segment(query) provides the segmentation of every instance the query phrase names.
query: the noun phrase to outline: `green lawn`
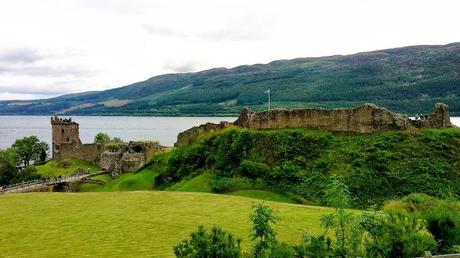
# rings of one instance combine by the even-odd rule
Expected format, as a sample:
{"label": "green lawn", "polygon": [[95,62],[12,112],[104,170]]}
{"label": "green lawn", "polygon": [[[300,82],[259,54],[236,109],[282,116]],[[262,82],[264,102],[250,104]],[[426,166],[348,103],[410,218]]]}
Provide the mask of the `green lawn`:
{"label": "green lawn", "polygon": [[[260,201],[251,198],[203,193],[146,191],[120,192],[90,193],[41,193],[13,194],[0,196],[0,253],[2,257],[117,257],[121,256],[138,257],[173,257],[172,247],[200,224],[207,226],[218,225],[243,238],[243,248],[249,248],[249,225],[248,216],[251,211],[251,206]],[[272,202],[265,202],[276,210],[281,219],[277,227],[280,239],[293,243],[300,240],[301,229],[307,228],[313,232],[319,232],[320,216],[332,210],[328,208]]]}
{"label": "green lawn", "polygon": [[100,170],[97,166],[89,162],[72,158],[57,160],[51,160],[44,164],[35,166],[39,175],[50,177],[55,177],[61,175],[70,175],[74,173],[76,169],[80,168],[86,171],[90,170],[90,172],[96,172]]}
{"label": "green lawn", "polygon": [[258,199],[273,201],[279,202],[292,203],[298,203],[297,201],[293,200],[287,196],[282,194],[272,192],[263,190],[240,190],[234,192],[228,193],[231,195],[248,197]]}

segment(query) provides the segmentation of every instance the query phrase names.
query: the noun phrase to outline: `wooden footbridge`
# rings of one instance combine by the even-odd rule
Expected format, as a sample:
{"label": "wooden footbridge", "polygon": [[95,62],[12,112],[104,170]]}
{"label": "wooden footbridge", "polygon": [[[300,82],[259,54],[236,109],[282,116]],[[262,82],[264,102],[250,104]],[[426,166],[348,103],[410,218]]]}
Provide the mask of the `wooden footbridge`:
{"label": "wooden footbridge", "polygon": [[41,179],[24,182],[6,186],[0,189],[0,194],[11,193],[15,193],[39,191],[45,189],[50,186],[61,184],[65,184],[83,182],[96,175],[107,173],[104,171],[100,171],[100,172],[84,174],[80,175],[64,176],[60,176],[53,178],[45,179]]}

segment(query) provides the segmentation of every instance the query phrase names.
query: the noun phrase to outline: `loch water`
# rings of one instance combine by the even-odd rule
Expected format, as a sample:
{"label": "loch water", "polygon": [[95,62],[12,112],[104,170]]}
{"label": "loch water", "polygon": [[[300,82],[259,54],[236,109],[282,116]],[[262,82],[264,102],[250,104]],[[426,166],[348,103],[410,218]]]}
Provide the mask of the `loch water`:
{"label": "loch water", "polygon": [[[218,123],[224,121],[232,122],[237,119],[234,117],[146,117],[124,116],[72,116],[72,120],[80,124],[80,137],[83,143],[92,143],[96,134],[103,131],[113,137],[119,137],[125,141],[138,140],[149,140],[158,141],[165,146],[173,146],[176,141],[178,133],[198,125],[208,122]],[[9,147],[17,139],[27,136],[35,135],[41,140],[47,142],[51,145],[51,131],[50,116],[0,116],[0,150]]]}
{"label": "loch water", "polygon": [[[176,141],[178,133],[198,125],[208,122],[217,123],[221,121],[233,122],[237,117],[146,117],[124,116],[73,116],[72,119],[80,124],[80,137],[83,143],[92,143],[97,132],[105,132],[114,137],[119,137],[125,141],[138,140],[148,140],[159,141],[161,145],[169,146],[173,146]],[[48,142],[51,147],[51,131],[50,116],[0,116],[0,149],[8,148],[16,139],[33,135],[38,136],[40,140]],[[452,117],[451,120],[453,124],[460,127],[460,117]]]}

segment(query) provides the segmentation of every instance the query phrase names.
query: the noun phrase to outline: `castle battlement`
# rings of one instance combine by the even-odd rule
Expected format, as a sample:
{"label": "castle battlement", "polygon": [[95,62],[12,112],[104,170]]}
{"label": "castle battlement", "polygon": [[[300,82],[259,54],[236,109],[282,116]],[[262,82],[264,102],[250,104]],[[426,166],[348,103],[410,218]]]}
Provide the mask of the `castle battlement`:
{"label": "castle battlement", "polygon": [[78,123],[72,121],[72,118],[61,118],[57,116],[53,116],[55,117],[51,117],[51,124],[54,125],[67,125],[74,124],[78,125]]}

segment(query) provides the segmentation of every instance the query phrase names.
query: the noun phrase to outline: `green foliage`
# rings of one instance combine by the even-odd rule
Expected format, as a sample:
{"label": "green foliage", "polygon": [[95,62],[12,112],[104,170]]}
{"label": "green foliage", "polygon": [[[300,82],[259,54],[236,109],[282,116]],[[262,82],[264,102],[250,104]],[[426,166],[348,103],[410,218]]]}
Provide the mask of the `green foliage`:
{"label": "green foliage", "polygon": [[203,226],[199,226],[198,229],[190,234],[190,238],[182,241],[174,247],[174,254],[180,258],[206,258],[210,257],[221,258],[235,258],[240,257],[241,251],[240,245],[241,239],[235,237],[230,233],[223,231],[220,227],[214,226],[209,233],[206,230]]}
{"label": "green foliage", "polygon": [[[279,221],[279,217],[275,215],[273,209],[262,203],[253,206],[254,211],[249,217],[251,221],[253,226],[251,234],[251,240],[255,242],[253,248],[253,253],[254,257],[259,258],[272,257],[272,254],[277,247],[278,246],[278,242],[276,238],[277,234],[271,224],[275,224]],[[279,252],[283,252],[280,249]]]}
{"label": "green foliage", "polygon": [[5,185],[11,184],[14,180],[16,178],[17,170],[17,166],[19,163],[19,156],[15,150],[11,148],[9,148],[5,150],[0,150],[0,186]]}
{"label": "green foliage", "polygon": [[108,150],[112,152],[116,152],[120,150],[120,147],[119,143],[110,142],[105,145],[105,146]]}
{"label": "green foliage", "polygon": [[38,141],[40,140],[35,136],[31,136],[29,137],[25,137],[21,139],[16,140],[12,146],[15,150],[19,156],[24,166],[24,167],[28,167],[31,161],[42,161],[42,162],[46,160],[47,152],[49,148],[47,143]]}
{"label": "green foliage", "polygon": [[424,251],[433,251],[436,245],[436,242],[433,237],[426,229],[424,221],[411,216],[407,216],[395,213],[382,213],[365,213],[360,224],[367,234],[365,241],[365,253],[367,257],[414,257],[423,255]]}
{"label": "green foliage", "polygon": [[221,193],[233,192],[240,190],[259,189],[263,189],[266,184],[262,179],[256,179],[256,180],[248,178],[242,177],[215,177],[210,181],[211,188],[214,192]]}
{"label": "green foliage", "polygon": [[203,135],[194,143],[176,148],[165,155],[160,176],[156,179],[156,187],[165,188],[183,180],[188,180],[205,171],[210,171],[212,175],[210,182],[212,191],[222,193],[254,189],[271,191],[299,197],[309,203],[323,205],[337,205],[328,197],[335,192],[333,182],[339,185],[346,185],[349,196],[346,206],[358,208],[379,207],[387,200],[401,198],[416,191],[443,198],[449,197],[460,198],[460,129],[430,129],[407,132],[393,131],[368,134],[345,134],[305,129],[286,129],[257,131],[235,128],[228,129]]}
{"label": "green foliage", "polygon": [[334,255],[333,244],[331,238],[323,234],[318,236],[311,235],[305,232],[301,244],[295,246],[296,257],[311,257],[324,258],[335,257]]}
{"label": "green foliage", "polygon": [[94,143],[99,144],[105,144],[109,143],[111,139],[109,135],[108,134],[103,132],[99,132],[95,137],[94,139]]}
{"label": "green foliage", "polygon": [[426,221],[428,230],[434,237],[437,243],[436,250],[437,253],[448,253],[457,251],[456,246],[460,244],[460,202],[448,199],[444,200],[436,198],[423,194],[412,194],[400,200],[390,202],[385,205],[385,210],[391,212],[413,216]]}
{"label": "green foliage", "polygon": [[5,150],[0,150],[0,186],[23,182],[40,178],[40,175],[38,175],[36,170],[33,166],[25,167],[24,169],[20,169],[19,166],[21,160],[16,148],[9,148]]}

